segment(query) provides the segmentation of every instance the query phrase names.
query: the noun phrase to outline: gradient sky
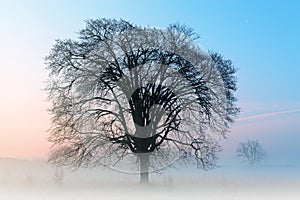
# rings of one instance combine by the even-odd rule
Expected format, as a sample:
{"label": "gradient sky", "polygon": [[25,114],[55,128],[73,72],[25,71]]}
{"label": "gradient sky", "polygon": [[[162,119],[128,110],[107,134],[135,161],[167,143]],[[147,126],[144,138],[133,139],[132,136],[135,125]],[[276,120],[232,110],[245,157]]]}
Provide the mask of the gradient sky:
{"label": "gradient sky", "polygon": [[300,151],[300,61],[299,57],[300,47],[300,1],[179,1],[163,1],[159,0],[143,1],[134,0],[106,1],[61,1],[57,0],[39,1],[30,0],[26,1],[0,0],[0,104],[0,157],[9,156],[13,157],[30,158],[42,157],[47,154],[49,145],[46,141],[47,131],[50,125],[50,117],[46,110],[50,105],[46,101],[46,95],[43,90],[47,76],[43,59],[56,39],[75,38],[77,31],[85,26],[84,20],[103,17],[114,18],[122,18],[140,25],[160,27],[165,27],[171,23],[178,22],[183,23],[193,28],[200,35],[199,44],[205,48],[218,52],[231,59],[239,70],[237,74],[239,88],[237,93],[238,103],[243,111],[227,140],[223,142],[224,150],[222,156],[233,159],[236,146],[238,142],[248,139],[258,139],[262,141],[269,155],[269,160],[284,163],[300,162],[297,158]]}

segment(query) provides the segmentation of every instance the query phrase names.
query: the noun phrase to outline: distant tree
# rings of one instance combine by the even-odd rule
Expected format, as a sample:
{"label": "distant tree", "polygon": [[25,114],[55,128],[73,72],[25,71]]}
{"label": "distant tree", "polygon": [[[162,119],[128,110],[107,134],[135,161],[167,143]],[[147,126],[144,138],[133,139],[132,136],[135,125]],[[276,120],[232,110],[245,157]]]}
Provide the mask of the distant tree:
{"label": "distant tree", "polygon": [[163,167],[178,158],[194,157],[199,168],[210,169],[216,165],[217,153],[221,150],[218,141],[219,137],[224,138],[230,125],[239,111],[235,104],[236,99],[233,93],[236,89],[235,69],[230,60],[226,60],[216,53],[205,53],[196,43],[197,36],[192,29],[176,24],[165,29],[145,28],[134,25],[124,20],[104,19],[88,20],[86,28],[80,31],[78,40],[57,40],[46,60],[49,76],[47,89],[52,106],[50,110],[52,117],[52,125],[50,132],[49,141],[53,143],[52,150],[49,161],[60,165],[93,166],[100,164],[117,167],[122,164],[139,170],[141,177],[141,182],[148,182],[149,170],[153,171]]}
{"label": "distant tree", "polygon": [[247,140],[249,141],[239,143],[239,144],[236,151],[237,156],[240,158],[246,159],[251,166],[253,166],[260,163],[260,162],[266,158],[266,154],[263,148],[261,143],[257,140]]}

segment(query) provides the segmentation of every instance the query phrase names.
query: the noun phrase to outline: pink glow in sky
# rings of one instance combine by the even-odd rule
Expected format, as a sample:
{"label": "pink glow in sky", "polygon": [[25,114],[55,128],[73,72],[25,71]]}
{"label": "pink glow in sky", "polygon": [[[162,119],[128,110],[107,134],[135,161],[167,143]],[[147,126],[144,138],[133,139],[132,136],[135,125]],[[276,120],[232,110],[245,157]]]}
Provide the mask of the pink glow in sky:
{"label": "pink glow in sky", "polygon": [[[236,2],[232,3],[219,3],[215,5],[208,2],[184,4],[177,2],[167,6],[165,2],[158,2],[159,8],[149,1],[126,3],[110,1],[94,1],[75,3],[68,1],[54,1],[1,1],[0,10],[0,151],[0,157],[18,157],[33,158],[46,156],[50,145],[47,141],[47,131],[50,125],[50,117],[47,111],[50,105],[46,100],[47,96],[43,90],[47,76],[43,58],[47,55],[55,39],[74,38],[75,32],[84,27],[84,20],[89,18],[108,17],[123,18],[138,24],[165,27],[170,23],[181,22],[193,27],[201,36],[199,43],[205,47],[219,52],[232,60],[239,70],[237,74],[239,87],[237,94],[238,99],[243,111],[224,145],[224,150],[232,153],[235,146],[239,141],[249,138],[259,138],[276,153],[273,146],[282,143],[282,148],[300,151],[297,141],[300,141],[300,125],[299,59],[296,59],[300,50],[299,43],[299,13],[295,6],[290,6],[288,11],[281,15],[281,11],[287,10],[286,5],[272,4],[275,11],[271,13],[265,12],[269,5],[253,4],[246,6]],[[226,7],[232,10],[238,10],[241,12],[228,12]],[[155,12],[144,12],[145,7],[150,11],[152,7]],[[163,9],[171,6],[170,12]],[[200,13],[198,9],[206,7]]]}

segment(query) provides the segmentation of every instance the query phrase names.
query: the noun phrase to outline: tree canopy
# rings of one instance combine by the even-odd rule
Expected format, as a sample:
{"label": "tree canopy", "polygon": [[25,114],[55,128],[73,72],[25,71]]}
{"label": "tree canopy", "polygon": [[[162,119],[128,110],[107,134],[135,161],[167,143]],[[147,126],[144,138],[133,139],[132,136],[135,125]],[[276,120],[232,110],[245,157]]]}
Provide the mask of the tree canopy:
{"label": "tree canopy", "polygon": [[198,36],[194,33],[192,29],[180,24],[173,24],[164,29],[137,26],[124,20],[106,19],[87,20],[86,27],[79,32],[77,39],[57,40],[46,59],[46,63],[49,74],[47,90],[51,103],[52,125],[50,132],[49,141],[53,144],[50,162],[62,164],[70,164],[76,167],[83,166],[94,166],[99,164],[118,167],[126,165],[126,170],[141,170],[142,166],[136,164],[142,160],[140,155],[148,155],[147,166],[146,170],[155,170],[164,167],[178,158],[194,157],[199,168],[208,169],[213,168],[216,164],[217,154],[221,149],[218,143],[219,138],[225,138],[230,126],[239,111],[234,94],[236,87],[235,69],[231,61],[223,58],[220,54],[212,52],[206,52],[197,45]]}

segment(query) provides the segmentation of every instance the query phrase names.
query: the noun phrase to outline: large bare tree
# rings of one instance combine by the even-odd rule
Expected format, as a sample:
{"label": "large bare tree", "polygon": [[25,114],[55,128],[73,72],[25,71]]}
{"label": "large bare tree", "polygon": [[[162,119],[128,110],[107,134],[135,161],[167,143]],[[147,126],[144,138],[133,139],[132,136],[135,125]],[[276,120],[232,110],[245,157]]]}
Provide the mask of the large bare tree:
{"label": "large bare tree", "polygon": [[46,59],[49,76],[47,89],[52,106],[50,110],[52,118],[49,140],[53,144],[50,162],[76,166],[95,166],[100,164],[125,170],[136,171],[140,173],[142,182],[148,182],[148,172],[158,170],[165,167],[178,158],[194,157],[199,168],[208,169],[212,168],[216,165],[217,153],[221,150],[217,139],[225,137],[229,127],[239,110],[235,104],[236,100],[233,93],[236,89],[235,70],[230,60],[226,60],[216,53],[206,53],[197,44],[197,36],[192,29],[182,25],[175,24],[163,29],[136,26],[124,20],[104,19],[88,20],[85,28],[79,32],[79,39],[57,40]]}

